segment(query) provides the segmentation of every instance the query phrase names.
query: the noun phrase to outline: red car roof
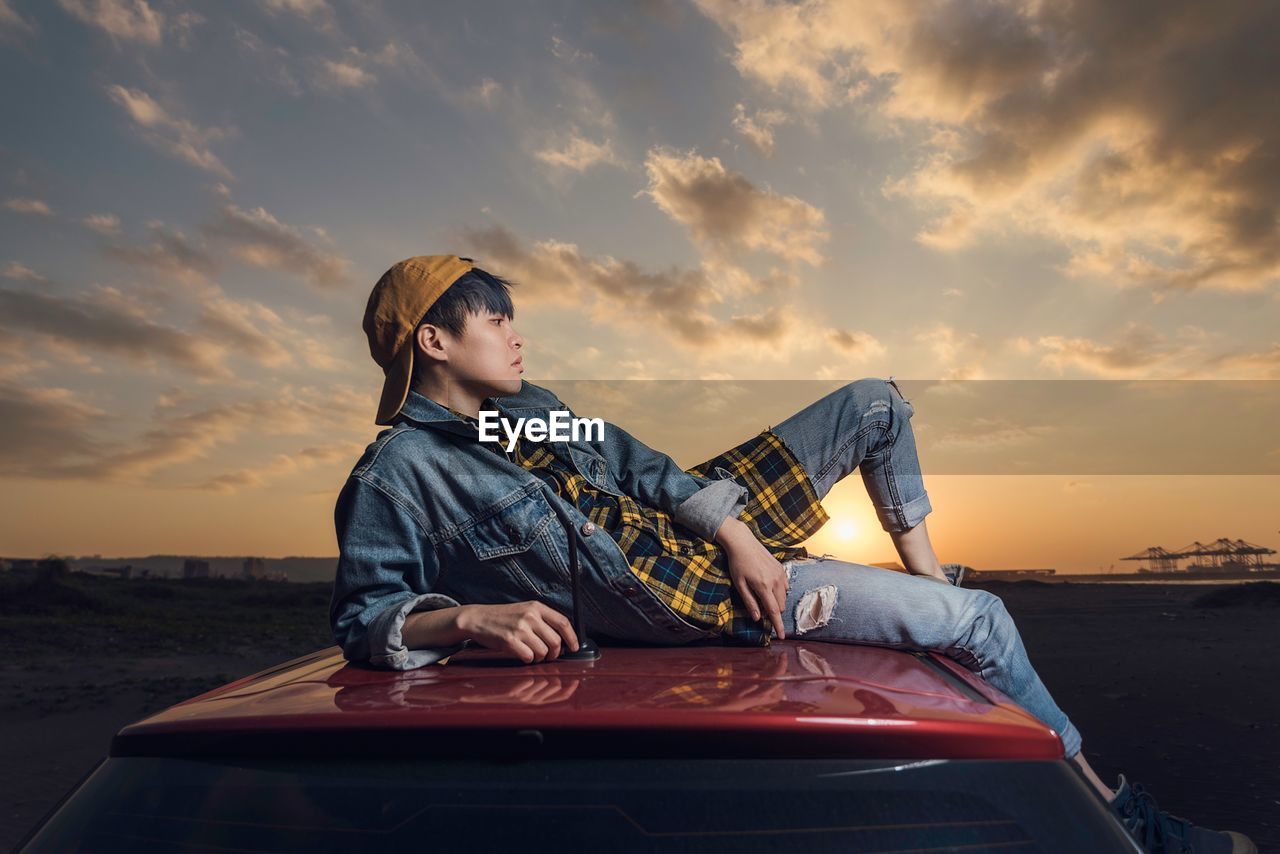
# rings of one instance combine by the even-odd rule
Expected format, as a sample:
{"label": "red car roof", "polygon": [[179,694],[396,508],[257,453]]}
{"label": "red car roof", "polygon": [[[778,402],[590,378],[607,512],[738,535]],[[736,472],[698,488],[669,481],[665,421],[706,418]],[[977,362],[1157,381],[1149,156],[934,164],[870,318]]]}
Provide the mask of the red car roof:
{"label": "red car roof", "polygon": [[465,650],[443,663],[400,673],[348,665],[334,647],[242,679],[159,712],[120,731],[113,745],[112,755],[271,752],[295,741],[294,753],[331,752],[350,742],[361,756],[378,745],[391,745],[402,756],[412,743],[463,755],[481,745],[553,744],[593,754],[628,744],[636,755],[653,755],[665,745],[680,756],[695,748],[721,755],[816,755],[853,758],[931,758],[1062,759],[1062,745],[1056,733],[968,671],[944,656],[873,647],[790,640],[763,649],[711,645],[667,648],[604,647],[599,661],[522,665],[485,650]]}

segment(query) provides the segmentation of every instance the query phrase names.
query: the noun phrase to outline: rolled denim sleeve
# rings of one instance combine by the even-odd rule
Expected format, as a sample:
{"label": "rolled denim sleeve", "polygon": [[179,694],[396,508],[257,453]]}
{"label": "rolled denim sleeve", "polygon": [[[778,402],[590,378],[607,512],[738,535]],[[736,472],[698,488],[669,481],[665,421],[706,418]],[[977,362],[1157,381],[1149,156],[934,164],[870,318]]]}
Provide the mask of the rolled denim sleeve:
{"label": "rolled denim sleeve", "polygon": [[436,593],[427,593],[412,597],[402,602],[394,603],[378,612],[369,625],[368,635],[369,649],[369,663],[378,667],[397,670],[409,670],[435,663],[469,645],[469,640],[458,645],[442,648],[408,649],[403,645],[402,634],[403,624],[410,613],[457,606],[461,603],[448,596]]}
{"label": "rolled denim sleeve", "polygon": [[[688,528],[704,540],[713,541],[720,526],[730,514],[736,515],[746,506],[748,489],[732,480],[712,480],[687,473],[669,456],[653,449],[619,426],[605,421],[602,439],[588,443],[603,456],[625,492],[643,503],[670,513],[676,522]],[[576,417],[562,401],[558,401],[560,407],[570,411],[570,417]]]}
{"label": "rolled denim sleeve", "polygon": [[406,670],[434,663],[463,648],[467,643],[441,648],[410,650],[403,645],[402,628],[409,613],[458,606],[459,601],[433,590],[439,576],[439,565],[424,529],[406,500],[381,483],[352,475],[340,493],[335,510],[335,525],[340,552],[330,610],[332,637],[342,647],[345,659],[387,669]]}

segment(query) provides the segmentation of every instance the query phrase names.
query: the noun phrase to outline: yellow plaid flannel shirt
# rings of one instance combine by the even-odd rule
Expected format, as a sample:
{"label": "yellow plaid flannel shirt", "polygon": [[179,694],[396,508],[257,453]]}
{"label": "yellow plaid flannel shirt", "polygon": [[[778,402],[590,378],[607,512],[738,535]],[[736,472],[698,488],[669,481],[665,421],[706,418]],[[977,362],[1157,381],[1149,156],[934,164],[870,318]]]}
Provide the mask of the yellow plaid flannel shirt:
{"label": "yellow plaid flannel shirt", "polygon": [[[617,542],[635,575],[671,609],[690,622],[719,632],[727,644],[769,646],[770,636],[765,618],[755,622],[732,584],[724,549],[676,524],[668,513],[642,504],[628,496],[603,492],[591,484],[566,460],[553,453],[549,443],[532,441],[521,436],[511,456],[513,460],[545,481]],[[801,544],[829,520],[805,470],[779,437],[767,430],[722,454],[686,470],[691,474],[712,478],[722,468],[748,489],[749,501],[738,517],[779,561],[809,556]],[[471,423],[475,420],[455,412]]]}

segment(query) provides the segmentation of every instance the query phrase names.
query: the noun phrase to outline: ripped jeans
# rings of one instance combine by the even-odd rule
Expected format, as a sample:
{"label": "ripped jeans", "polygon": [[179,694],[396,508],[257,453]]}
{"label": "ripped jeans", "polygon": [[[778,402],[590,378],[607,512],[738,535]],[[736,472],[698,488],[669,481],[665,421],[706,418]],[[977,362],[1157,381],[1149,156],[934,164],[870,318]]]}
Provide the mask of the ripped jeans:
{"label": "ripped jeans", "polygon": [[[952,658],[985,680],[1060,734],[1067,759],[1080,752],[1081,735],[1058,706],[1031,665],[1016,626],[999,597],[984,590],[959,588],[922,576],[915,576],[822,556],[784,562],[791,588],[781,616],[787,637],[940,652]],[[862,379],[838,389],[770,429],[787,445],[807,471],[820,499],[843,477],[858,468],[884,530],[901,531],[917,526],[932,509],[924,486],[909,420],[914,410],[891,380]]]}

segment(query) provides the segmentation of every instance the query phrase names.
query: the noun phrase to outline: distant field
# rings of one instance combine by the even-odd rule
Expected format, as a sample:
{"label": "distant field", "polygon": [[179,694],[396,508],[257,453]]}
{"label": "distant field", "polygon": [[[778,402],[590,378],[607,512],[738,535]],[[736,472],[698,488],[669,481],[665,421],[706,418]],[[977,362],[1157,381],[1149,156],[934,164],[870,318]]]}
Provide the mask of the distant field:
{"label": "distant field", "polygon": [[305,651],[331,645],[327,614],[331,583],[286,584],[225,579],[178,580],[160,579],[121,580],[82,573],[53,576],[12,572],[0,574],[0,641],[8,663],[39,661],[51,657],[64,659],[67,654],[112,657],[139,653],[152,654],[172,652],[235,653],[264,648],[295,648]]}

